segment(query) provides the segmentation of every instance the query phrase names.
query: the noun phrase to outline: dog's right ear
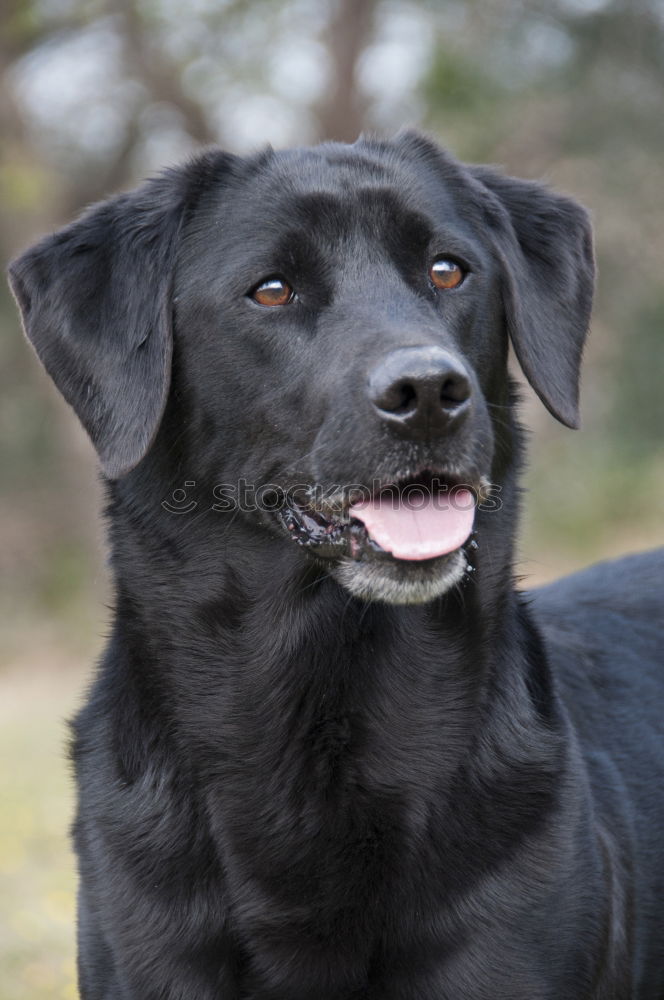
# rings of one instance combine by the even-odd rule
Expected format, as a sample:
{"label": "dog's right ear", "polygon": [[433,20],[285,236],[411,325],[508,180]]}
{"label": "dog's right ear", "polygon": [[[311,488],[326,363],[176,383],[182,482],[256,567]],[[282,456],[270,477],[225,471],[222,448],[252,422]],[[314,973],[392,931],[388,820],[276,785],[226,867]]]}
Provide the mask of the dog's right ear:
{"label": "dog's right ear", "polygon": [[519,363],[530,384],[553,416],[568,427],[579,427],[578,409],[580,365],[591,313],[595,273],[592,231],[587,212],[573,200],[556,193],[539,183],[506,176],[489,167],[472,166],[467,169],[492,197],[484,205],[504,272],[503,290],[507,329]]}
{"label": "dog's right ear", "polygon": [[21,312],[24,329],[46,369],[83,424],[97,450],[105,474],[111,479],[124,475],[144,457],[156,435],[168,396],[172,352],[171,289],[177,244],[184,215],[201,189],[227,165],[228,156],[212,150],[183,168],[171,170],[131,192],[92,207],[80,219],[38,243],[9,265],[10,284]]}

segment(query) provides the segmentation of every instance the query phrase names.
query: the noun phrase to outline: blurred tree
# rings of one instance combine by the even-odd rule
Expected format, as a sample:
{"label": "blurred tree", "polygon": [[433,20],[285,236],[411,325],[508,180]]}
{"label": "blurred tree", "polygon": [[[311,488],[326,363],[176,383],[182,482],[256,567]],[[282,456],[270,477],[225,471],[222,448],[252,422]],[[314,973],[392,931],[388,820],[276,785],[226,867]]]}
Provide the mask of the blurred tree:
{"label": "blurred tree", "polygon": [[349,142],[354,142],[367,123],[368,102],[358,85],[358,63],[373,36],[376,0],[337,0],[326,34],[326,38],[332,72],[324,97],[317,105],[318,129],[318,138]]}

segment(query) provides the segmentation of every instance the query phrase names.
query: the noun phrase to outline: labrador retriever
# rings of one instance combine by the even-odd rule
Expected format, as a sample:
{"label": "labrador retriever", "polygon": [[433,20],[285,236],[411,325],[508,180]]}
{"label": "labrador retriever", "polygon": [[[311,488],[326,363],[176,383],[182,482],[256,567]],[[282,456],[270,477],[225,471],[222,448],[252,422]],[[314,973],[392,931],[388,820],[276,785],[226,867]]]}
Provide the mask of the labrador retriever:
{"label": "labrador retriever", "polygon": [[524,448],[515,387],[507,372],[508,343],[543,404],[566,426],[577,425],[579,368],[591,308],[594,256],[587,214],[571,200],[489,168],[463,165],[418,133],[239,158],[216,149],[98,206],[29,250],[9,267],[27,337],[95,444],[104,474],[115,598],[112,633],[85,706],[72,725],[79,800],[74,835],[80,870],[79,973],[83,1000],[660,1000],[664,995],[664,693],[661,552],[605,564],[530,595],[513,586],[513,559]]}

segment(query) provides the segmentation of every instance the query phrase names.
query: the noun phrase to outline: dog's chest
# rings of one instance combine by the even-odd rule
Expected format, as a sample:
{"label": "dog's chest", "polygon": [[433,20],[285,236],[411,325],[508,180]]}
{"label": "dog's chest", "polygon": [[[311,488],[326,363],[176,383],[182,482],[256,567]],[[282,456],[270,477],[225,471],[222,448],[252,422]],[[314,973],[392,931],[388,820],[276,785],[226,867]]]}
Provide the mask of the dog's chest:
{"label": "dog's chest", "polygon": [[366,983],[379,956],[415,953],[428,946],[425,938],[439,908],[438,892],[430,873],[440,867],[436,841],[424,835],[423,820],[426,810],[393,788],[369,783],[365,759],[350,753],[348,746],[350,727],[343,722],[319,733],[317,764],[310,772],[268,788],[248,807],[220,811],[214,837],[224,844],[225,896],[232,901],[232,922],[252,956],[247,981],[254,990],[271,985],[278,969],[283,995],[296,995],[302,976],[310,982],[330,982],[331,995],[337,997]]}

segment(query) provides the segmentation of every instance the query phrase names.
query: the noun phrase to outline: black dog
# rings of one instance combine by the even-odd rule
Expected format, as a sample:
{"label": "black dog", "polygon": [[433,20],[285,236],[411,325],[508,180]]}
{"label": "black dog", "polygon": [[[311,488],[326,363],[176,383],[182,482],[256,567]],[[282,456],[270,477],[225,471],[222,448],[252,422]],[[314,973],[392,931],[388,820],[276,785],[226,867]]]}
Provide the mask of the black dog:
{"label": "black dog", "polygon": [[74,754],[80,797],[74,837],[80,860],[80,985],[84,1000],[656,1000],[664,996],[664,673],[661,667],[661,555],[604,565],[527,598],[515,591],[511,576],[522,444],[506,362],[509,337],[528,379],[551,412],[567,426],[576,424],[578,371],[591,305],[593,266],[589,221],[579,206],[536,185],[456,162],[426,139],[408,132],[398,138],[239,158],[215,150],[91,211],[14,262],[10,275],[29,339],[95,443],[106,475],[116,601],[114,631],[88,702],[74,724]]}

